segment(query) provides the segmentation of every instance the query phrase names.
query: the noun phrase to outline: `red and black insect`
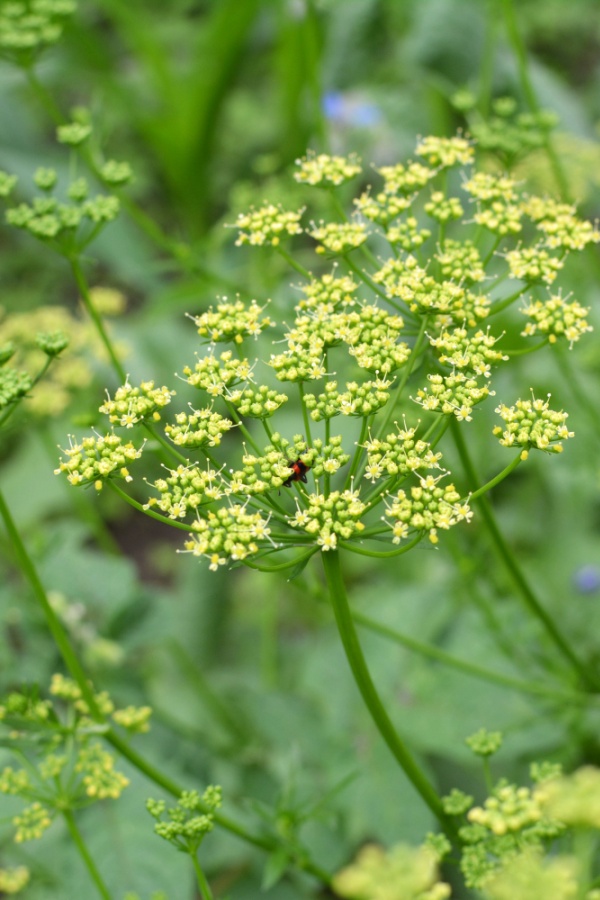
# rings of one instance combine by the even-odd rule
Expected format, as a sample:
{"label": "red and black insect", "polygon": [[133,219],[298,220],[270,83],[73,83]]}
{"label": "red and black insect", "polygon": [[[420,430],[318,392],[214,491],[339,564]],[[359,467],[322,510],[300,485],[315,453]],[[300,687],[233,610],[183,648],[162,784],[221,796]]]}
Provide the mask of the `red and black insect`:
{"label": "red and black insect", "polygon": [[300,481],[306,484],[307,482],[306,474],[310,469],[311,467],[307,465],[299,458],[297,460],[288,462],[288,466],[292,471],[289,477],[283,482],[283,486],[290,488],[293,482]]}

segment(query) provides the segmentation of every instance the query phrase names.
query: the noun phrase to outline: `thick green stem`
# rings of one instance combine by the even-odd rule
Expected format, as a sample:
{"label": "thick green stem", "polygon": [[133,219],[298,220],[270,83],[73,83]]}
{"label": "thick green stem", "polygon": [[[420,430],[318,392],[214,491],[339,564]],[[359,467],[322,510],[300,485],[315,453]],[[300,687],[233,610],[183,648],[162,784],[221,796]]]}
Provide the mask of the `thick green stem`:
{"label": "thick green stem", "polygon": [[[477,502],[485,525],[490,535],[494,549],[505,565],[525,605],[538,620],[549,637],[581,681],[590,689],[598,691],[600,680],[597,675],[588,671],[587,667],[581,662],[561,633],[548,613],[543,607],[529,585],[512,551],[501,534],[488,500],[485,496],[479,496]],[[456,421],[452,421],[452,431],[456,446],[469,483],[474,486],[479,482],[459,425]]]}
{"label": "thick green stem", "polygon": [[354,625],[342,576],[338,551],[334,550],[321,553],[331,602],[343,647],[355,681],[373,721],[388,747],[406,775],[429,808],[438,819],[445,831],[454,836],[453,828],[443,810],[440,798],[422,770],[396,731],[390,719],[372,680]]}
{"label": "thick green stem", "polygon": [[63,815],[74,843],[78,850],[99,893],[103,900],[111,900],[111,895],[99,872],[78,828],[71,810],[63,810]]}

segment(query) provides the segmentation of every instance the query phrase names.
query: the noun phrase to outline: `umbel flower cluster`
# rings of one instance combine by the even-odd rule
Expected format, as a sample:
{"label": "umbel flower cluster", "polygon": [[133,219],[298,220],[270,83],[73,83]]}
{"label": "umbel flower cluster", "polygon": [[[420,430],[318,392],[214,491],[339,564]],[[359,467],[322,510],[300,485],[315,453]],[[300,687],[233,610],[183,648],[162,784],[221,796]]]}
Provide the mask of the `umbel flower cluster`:
{"label": "umbel flower cluster", "polygon": [[[456,788],[442,800],[446,813],[456,822],[460,838],[459,863],[466,885],[476,891],[481,900],[523,900],[534,897],[568,900],[576,897],[597,900],[598,894],[591,872],[582,863],[582,838],[595,840],[591,834],[600,827],[600,770],[589,766],[578,769],[571,775],[563,775],[559,764],[541,761],[530,766],[531,785],[516,784],[500,779],[481,803],[476,804],[473,797]],[[455,896],[450,885],[440,879],[439,864],[453,849],[445,834],[429,834],[421,847],[398,845],[387,851],[375,845],[364,846],[353,862],[334,876],[333,885],[337,894],[349,900],[361,900],[365,897],[387,900],[448,900]],[[502,733],[482,730],[465,741],[475,754],[488,760],[502,744]]]}
{"label": "umbel flower cluster", "polygon": [[[284,300],[221,297],[204,312],[189,316],[200,336],[197,357],[183,366],[177,389],[128,379],[101,407],[112,428],[71,442],[58,469],[73,485],[110,485],[137,508],[189,534],[183,549],[208,560],[210,569],[242,563],[261,568],[263,559],[278,551],[277,569],[302,563],[315,553],[343,549],[380,556],[404,552],[425,537],[435,544],[445,530],[472,518],[468,494],[452,477],[437,446],[450,424],[465,429],[475,416],[490,416],[489,439],[515,451],[506,474],[533,449],[557,452],[570,436],[564,411],[552,409],[549,399],[507,397],[489,412],[477,409],[494,396],[494,374],[510,362],[511,355],[562,342],[570,348],[590,329],[585,308],[557,285],[569,255],[600,239],[597,227],[577,217],[575,208],[548,198],[527,195],[509,175],[477,170],[474,143],[461,135],[451,138],[428,137],[417,142],[414,159],[365,173],[357,159],[312,154],[298,162],[295,178],[309,192],[323,188],[332,198],[332,219],[315,223],[305,209],[290,210],[268,203],[239,216],[236,242],[248,253],[279,253],[299,274]],[[134,476],[138,458],[156,450],[163,454],[163,469],[154,480]],[[342,213],[351,180],[360,184],[349,216]],[[512,314],[515,326],[505,335],[507,317]],[[503,312],[502,329],[494,317]]]}
{"label": "umbel flower cluster", "polygon": [[[0,771],[0,793],[18,796],[27,802],[26,807],[13,818],[14,840],[20,843],[40,838],[58,814],[85,806],[100,800],[118,798],[130,781],[115,768],[115,759],[98,738],[98,728],[92,717],[89,706],[76,682],[60,674],[54,674],[49,691],[52,699],[42,699],[34,689],[9,694],[0,704],[0,728],[3,744],[14,753],[20,764],[17,768],[6,766]],[[116,709],[106,691],[92,696],[100,713],[131,734],[149,731],[150,707],[131,707]]]}

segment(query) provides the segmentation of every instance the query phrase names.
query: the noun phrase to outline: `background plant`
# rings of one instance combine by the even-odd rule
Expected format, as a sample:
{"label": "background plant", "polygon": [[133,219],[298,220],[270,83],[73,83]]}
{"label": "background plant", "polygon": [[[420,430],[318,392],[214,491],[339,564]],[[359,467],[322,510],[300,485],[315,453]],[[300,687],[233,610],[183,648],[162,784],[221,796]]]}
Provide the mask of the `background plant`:
{"label": "background plant", "polygon": [[[172,373],[193,357],[196,336],[181,314],[201,315],[217,293],[277,302],[289,293],[289,265],[276,254],[234,249],[231,231],[207,226],[270,200],[298,210],[307,200],[306,188],[279,173],[326,133],[338,154],[354,150],[381,166],[409,156],[416,134],[452,133],[464,122],[457,91],[467,85],[483,121],[490,121],[491,101],[511,93],[518,100],[513,114],[503,105],[491,113],[519,116],[533,111],[500,10],[480,4],[363,4],[309,8],[306,16],[249,4],[246,18],[231,29],[227,6],[192,20],[173,15],[171,30],[147,8],[126,15],[116,3],[77,11],[58,42],[21,73],[6,67],[4,108],[12,126],[3,130],[2,168],[20,175],[20,198],[31,202],[27,186],[37,167],[57,169],[59,188],[85,174],[92,193],[118,192],[123,212],[87,249],[83,269],[92,284],[118,287],[130,297],[130,314],[111,328],[113,340],[131,349],[122,364],[133,385],[147,378],[174,388]],[[108,492],[72,491],[48,475],[57,454],[47,450],[75,428],[71,417],[96,421],[101,384],[114,396],[121,380],[99,359],[94,388],[59,418],[34,426],[24,401],[5,424],[3,490],[50,598],[89,673],[123,705],[152,703],[158,725],[142,739],[182,788],[222,782],[226,801],[255,835],[285,836],[284,846],[271,843],[269,879],[302,853],[295,836],[302,824],[302,843],[324,854],[329,872],[345,863],[366,834],[391,845],[404,837],[417,844],[432,823],[393,770],[344,674],[320,580],[311,566],[283,589],[279,574],[203,575],[196,561],[161,547],[171,529],[143,527],[139,515],[127,525]],[[470,762],[461,740],[482,725],[511,730],[498,761],[507,777],[523,784],[527,759],[560,756],[568,770],[594,758],[594,710],[555,672],[560,689],[547,681],[559,658],[514,602],[513,580],[493,562],[479,515],[467,527],[449,531],[442,553],[413,552],[401,560],[407,581],[398,585],[396,564],[353,557],[345,572],[353,595],[369,621],[365,650],[390,711],[402,700],[402,726],[443,793],[458,784],[468,790]],[[583,660],[594,662],[595,452],[589,449],[596,433],[594,336],[577,346],[577,368],[559,350],[515,358],[505,372],[519,370],[517,397],[524,385],[569,414],[568,425],[577,435],[561,457],[537,463],[535,454],[492,494],[496,515],[529,583]],[[562,124],[549,134],[568,180],[567,198],[585,199],[587,217],[594,220],[594,31],[585,6],[519,5],[519,30],[530,46],[529,75],[539,107],[558,111]],[[72,270],[28,236],[6,230],[3,306],[8,310],[75,301]],[[27,606],[6,544],[4,651],[7,688],[34,681],[47,685],[58,662],[35,607]],[[228,891],[254,896],[265,856],[218,827],[210,837],[214,872],[235,872],[238,862],[255,860]],[[71,107],[87,104],[94,93],[93,130],[69,174],[51,125],[81,120]],[[516,174],[537,195],[562,189],[540,134],[533,152],[519,153]],[[495,459],[487,459],[490,423],[477,411],[467,433],[482,484],[500,472],[509,452],[498,445]],[[568,289],[583,306],[594,306],[594,253],[572,266]],[[111,814],[137,823],[146,797],[157,792],[133,780]],[[143,892],[145,876],[153,888],[183,863],[165,845],[160,874],[134,864],[135,879],[117,878]],[[137,174],[131,188],[94,183],[105,163],[128,158]],[[106,829],[95,827],[101,804],[82,813],[81,826],[102,869]],[[147,822],[126,841],[129,858],[158,858]],[[39,868],[62,843],[61,831],[52,828],[36,851]],[[328,193],[311,191],[315,223],[332,215]],[[274,889],[278,896],[304,896],[313,886],[287,878]],[[67,884],[87,877],[75,858],[61,868]],[[200,214],[191,182],[214,191]],[[399,628],[404,652],[376,636]],[[196,91],[180,90],[197,59]],[[504,338],[506,349],[524,346],[515,330]],[[210,179],[189,176],[199,157]],[[559,62],[562,95],[548,73]],[[498,399],[512,405],[504,383],[495,385]],[[299,411],[288,403],[278,415],[296,419]],[[264,51],[273,48],[272,66],[258,65]],[[126,656],[130,678],[123,680],[117,665]],[[402,801],[412,812],[399,824],[397,810]],[[490,158],[501,160],[507,149],[490,147]],[[119,544],[139,568],[115,555]],[[468,126],[475,132],[476,116],[469,105]],[[570,59],[567,45],[587,48]],[[457,457],[447,457],[448,468],[461,470]],[[525,144],[536,124],[526,120]]]}

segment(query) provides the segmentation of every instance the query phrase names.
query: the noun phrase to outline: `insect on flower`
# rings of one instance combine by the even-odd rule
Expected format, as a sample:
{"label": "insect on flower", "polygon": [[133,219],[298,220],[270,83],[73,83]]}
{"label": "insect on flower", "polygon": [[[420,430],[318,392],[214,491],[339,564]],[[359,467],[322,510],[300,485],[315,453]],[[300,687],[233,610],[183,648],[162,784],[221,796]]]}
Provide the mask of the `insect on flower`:
{"label": "insect on flower", "polygon": [[300,481],[306,484],[307,482],[306,473],[310,470],[310,466],[306,465],[299,457],[296,461],[289,461],[288,466],[293,470],[287,480],[283,482],[283,486],[290,488],[293,482]]}

